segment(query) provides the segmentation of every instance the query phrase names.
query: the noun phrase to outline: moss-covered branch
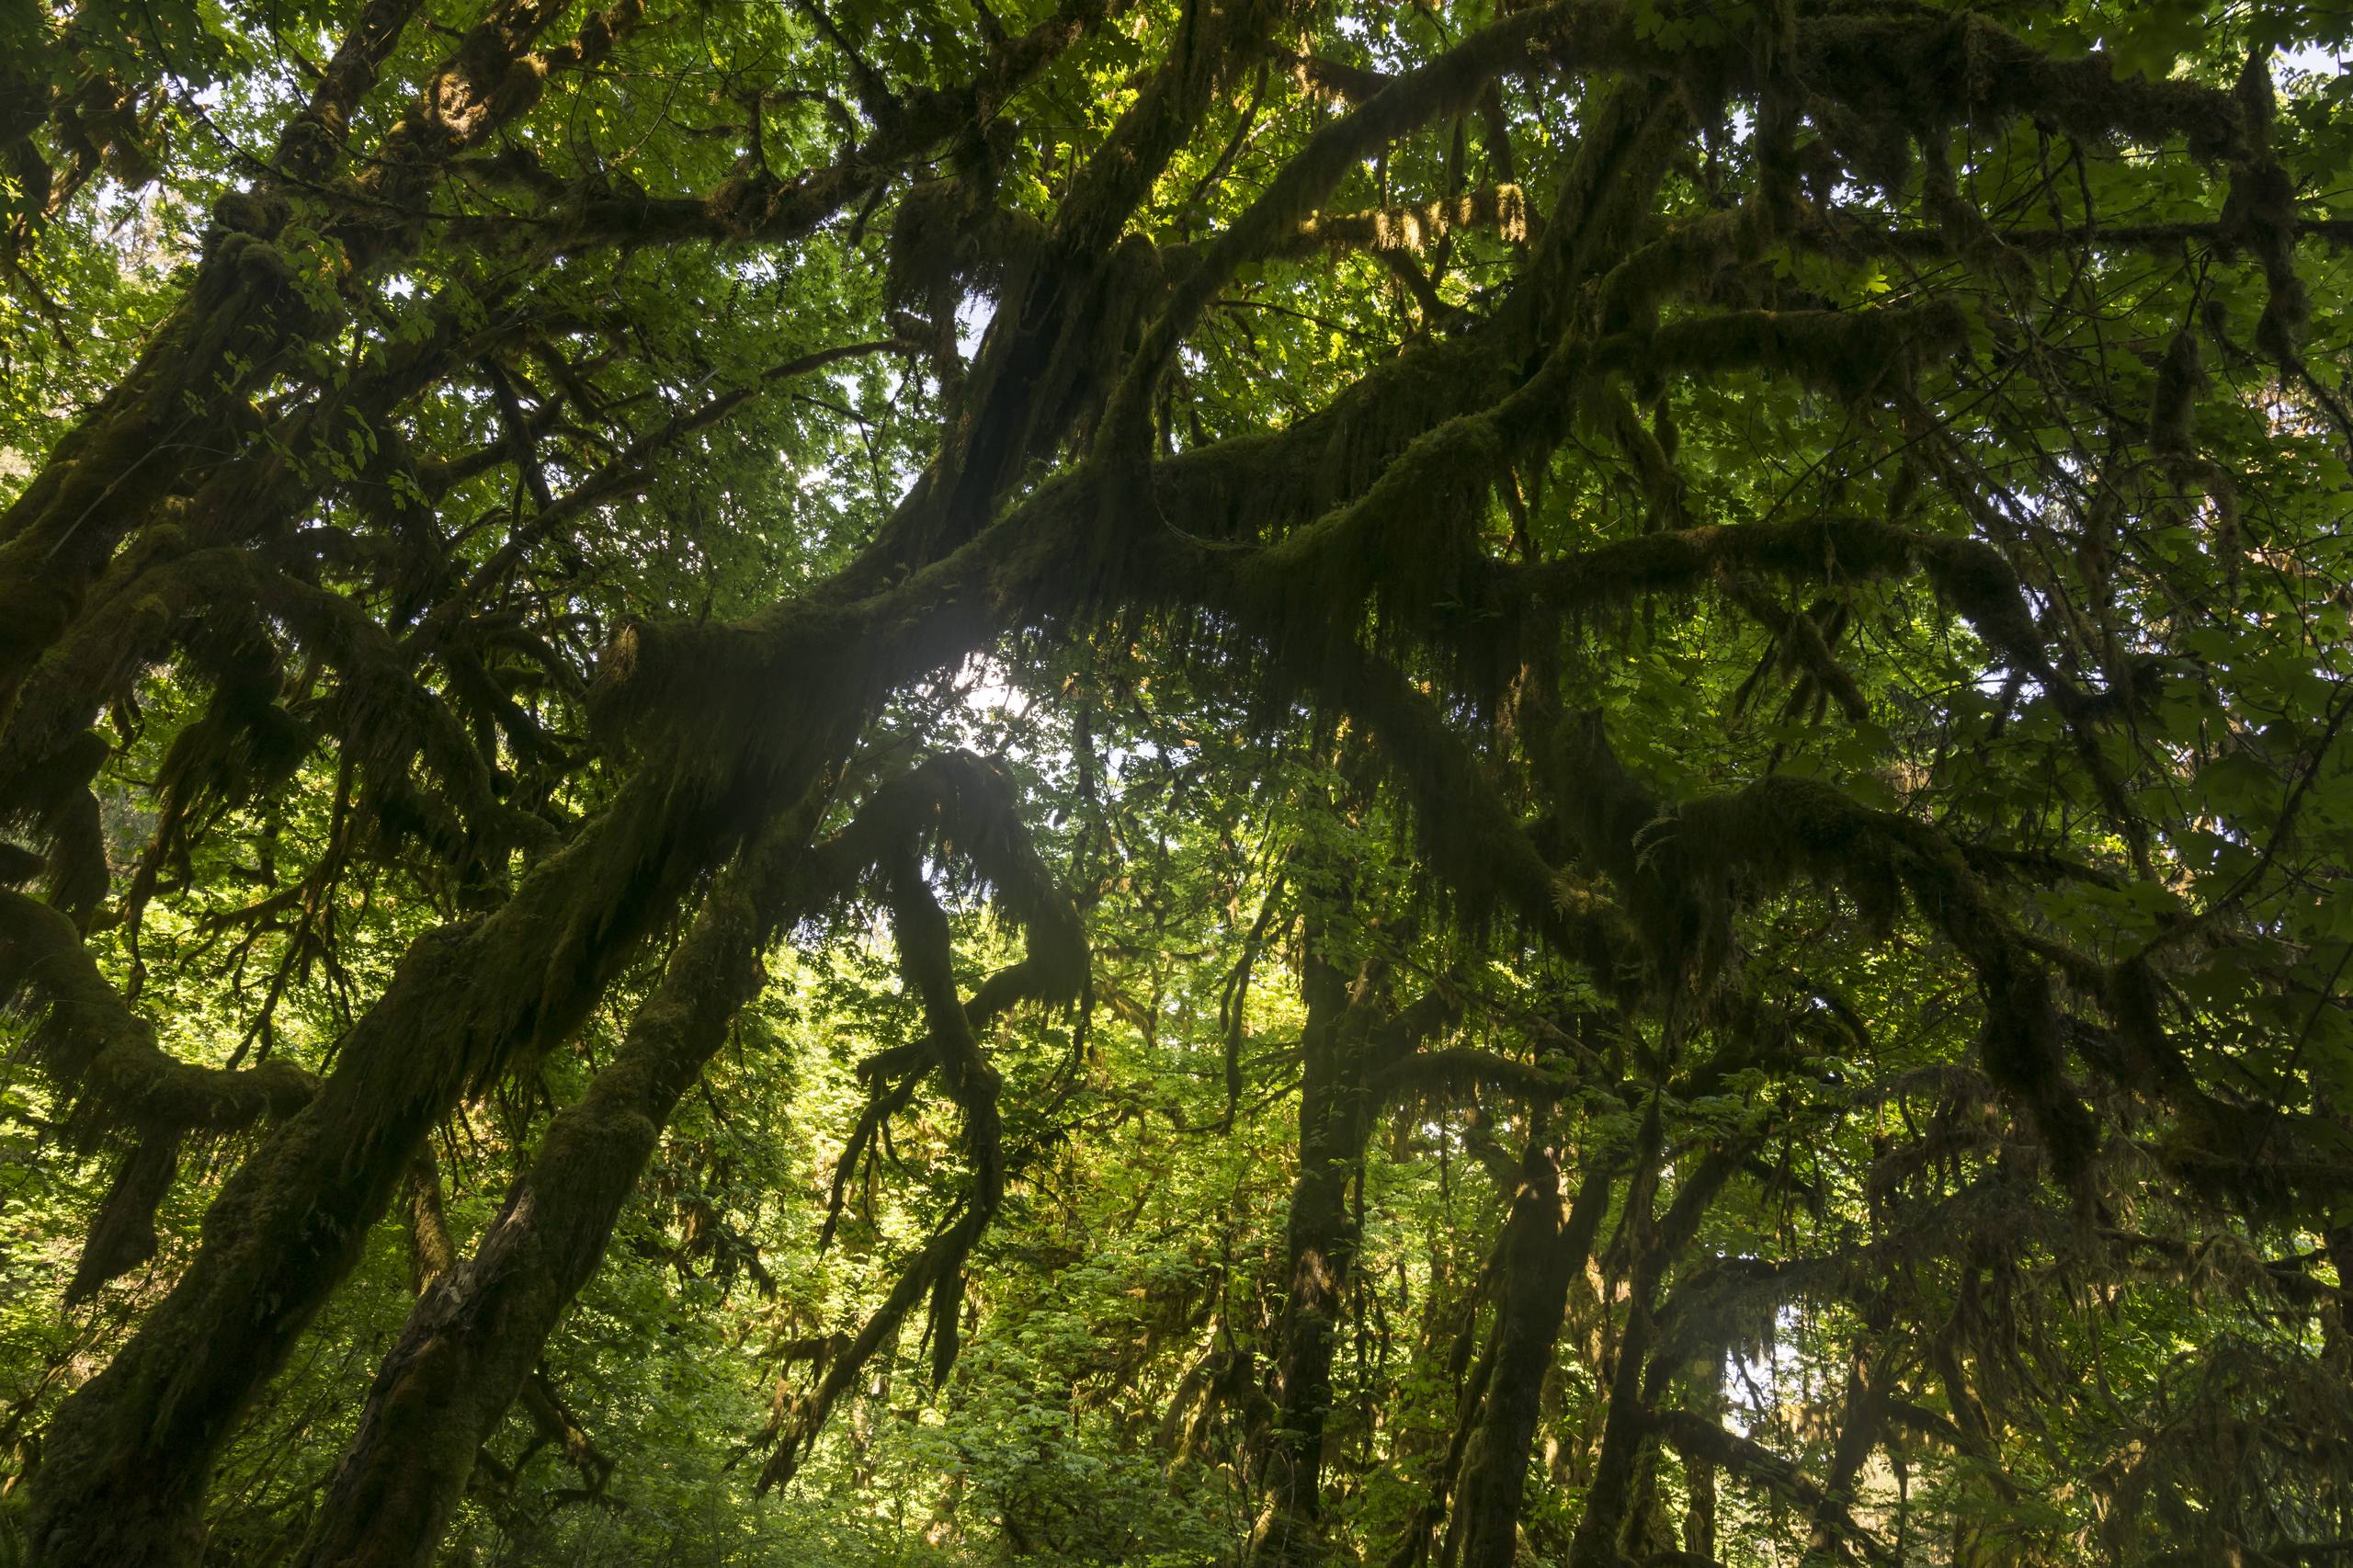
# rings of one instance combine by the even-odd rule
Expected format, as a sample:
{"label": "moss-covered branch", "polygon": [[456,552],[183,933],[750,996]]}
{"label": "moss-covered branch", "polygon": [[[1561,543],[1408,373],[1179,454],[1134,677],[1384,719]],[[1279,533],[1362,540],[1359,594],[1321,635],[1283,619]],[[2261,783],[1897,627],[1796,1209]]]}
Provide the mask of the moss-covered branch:
{"label": "moss-covered branch", "polygon": [[119,1134],[168,1138],[183,1133],[217,1135],[241,1131],[268,1118],[289,1116],[310,1100],[315,1080],[290,1062],[271,1061],[243,1071],[208,1068],[176,1060],[157,1045],[152,1026],[131,1011],[95,963],[74,923],[53,907],[19,892],[0,889],[0,996],[32,1019],[29,1050],[67,1108],[67,1125],[92,1140]]}

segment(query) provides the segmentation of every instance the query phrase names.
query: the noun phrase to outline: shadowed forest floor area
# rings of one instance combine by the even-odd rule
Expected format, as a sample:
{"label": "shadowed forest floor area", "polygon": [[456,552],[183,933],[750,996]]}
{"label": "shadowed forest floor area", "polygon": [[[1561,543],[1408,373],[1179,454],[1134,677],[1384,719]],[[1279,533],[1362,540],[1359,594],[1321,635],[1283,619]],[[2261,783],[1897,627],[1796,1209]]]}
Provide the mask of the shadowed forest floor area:
{"label": "shadowed forest floor area", "polygon": [[0,1568],[958,1568],[1034,1563],[1229,1568],[2314,1568],[2353,1561],[2353,7],[2318,0],[199,0],[0,2]]}

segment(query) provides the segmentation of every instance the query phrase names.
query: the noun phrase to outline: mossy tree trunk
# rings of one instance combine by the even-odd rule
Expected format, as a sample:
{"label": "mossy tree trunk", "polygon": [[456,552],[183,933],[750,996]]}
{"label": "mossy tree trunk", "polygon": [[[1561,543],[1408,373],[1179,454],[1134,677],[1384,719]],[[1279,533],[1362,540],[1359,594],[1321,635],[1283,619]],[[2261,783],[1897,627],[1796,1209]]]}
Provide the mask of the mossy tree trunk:
{"label": "mossy tree trunk", "polygon": [[1348,1199],[1350,1185],[1360,1177],[1372,1120],[1366,1057],[1381,970],[1370,962],[1352,977],[1323,953],[1321,923],[1310,921],[1302,988],[1308,1008],[1302,1041],[1302,1069],[1299,1119],[1299,1172],[1291,1192],[1286,1234],[1289,1286],[1276,1369],[1277,1414],[1266,1460],[1266,1498],[1251,1547],[1254,1559],[1266,1564],[1308,1562],[1317,1555],[1325,1424],[1332,1405],[1332,1369],[1337,1329],[1359,1239]]}
{"label": "mossy tree trunk", "polygon": [[[1975,972],[1991,1089],[2082,1200],[2101,1173],[2094,1096],[2075,1066],[2219,1129],[2260,1126],[2212,1096],[2165,1039],[2156,1008],[2126,1006],[2122,974],[2012,913],[2011,880],[2063,887],[2075,874],[1982,842],[1969,816],[1867,808],[1831,779],[1777,771],[1715,797],[1677,801],[1609,754],[1599,710],[1567,722],[1556,692],[1488,734],[1495,673],[1602,614],[1717,589],[1775,638],[1767,667],[1798,670],[1853,721],[1873,697],[1848,675],[1834,639],[1778,602],[1782,587],[1844,593],[1919,576],[1976,630],[1983,656],[1961,688],[2029,687],[2131,856],[2139,885],[2157,890],[2143,810],[2123,790],[2106,744],[2159,679],[2041,612],[2073,601],[2061,554],[2020,550],[1955,464],[1931,523],[1853,516],[1845,477],[1816,515],[1699,522],[1703,497],[1677,470],[1667,383],[1751,373],[1834,395],[1858,427],[1935,455],[1953,438],[1949,409],[1921,410],[1925,366],[1956,356],[1973,376],[1981,325],[2010,332],[1972,290],[1828,309],[1768,247],[1811,265],[1868,256],[1965,260],[2006,249],[1984,214],[1924,211],[1943,230],[1879,230],[1844,125],[1868,141],[1941,140],[2032,113],[2081,148],[2120,132],[2138,146],[2184,140],[2233,185],[2222,221],[2198,227],[2222,265],[2256,255],[2271,295],[2254,335],[2287,386],[2312,380],[2294,359],[2293,185],[2269,163],[2267,54],[2235,97],[2048,59],[1984,19],[1779,7],[1680,56],[1611,5],[1518,8],[1309,131],[1238,219],[1197,250],[1144,210],[1173,158],[1298,15],[1291,6],[1191,7],[1051,218],[995,209],[1008,93],[1103,9],[1068,6],[1019,42],[988,40],[969,93],[928,89],[833,164],[781,178],[766,168],[731,187],[770,212],[678,195],[656,206],[699,237],[774,240],[859,212],[950,142],[972,207],[1023,220],[982,355],[942,377],[940,445],[878,543],[821,588],[735,621],[630,628],[615,642],[599,697],[616,697],[610,776],[566,775],[580,799],[612,799],[508,897],[452,851],[459,905],[487,915],[417,942],[397,975],[341,1043],[335,1071],[259,1143],[208,1217],[202,1247],[104,1372],[65,1403],[33,1483],[33,1548],[53,1568],[183,1568],[216,1454],[326,1297],[351,1270],[431,1131],[471,1094],[523,1073],[604,996],[646,936],[749,840],[776,833],[783,863],[813,854],[813,808],[893,692],[1017,629],[1176,608],[1247,644],[1237,667],[1319,715],[1348,713],[1393,770],[1432,880],[1480,931],[1499,910],[1630,1010],[1692,983],[1752,1022],[1735,970],[1756,900],[1808,881],[1851,895],[1870,924],[1916,917]],[[38,816],[6,792],[46,769],[85,797],[78,822],[100,842],[89,782],[112,754],[85,726],[165,656],[187,688],[228,702],[202,636],[259,651],[250,708],[286,720],[281,696],[329,674],[386,683],[460,731],[438,680],[415,675],[435,633],[481,609],[470,585],[378,622],[383,583],[354,574],[296,583],[317,622],[252,628],[286,608],[241,590],[278,577],[257,546],[343,505],[285,453],[333,435],[346,414],[398,426],[409,393],[470,361],[451,342],[394,376],[287,394],[266,390],[294,358],[341,343],[361,281],[429,235],[482,234],[441,177],[527,109],[551,70],[592,63],[640,14],[630,0],[550,52],[557,0],[489,0],[397,79],[425,83],[361,158],[347,125],[416,15],[415,0],[367,0],[254,189],[222,197],[177,307],[0,520],[0,827]],[[305,1564],[418,1563],[428,1557],[484,1437],[528,1383],[550,1330],[595,1268],[636,1175],[751,981],[772,864],[714,892],[620,1056],[549,1130],[473,1259],[435,1275],[369,1400]],[[1362,1241],[1348,1202],[1377,1111],[1392,1037],[1381,974],[1313,950],[1276,1426],[1254,1555],[1279,1563],[1313,1553],[1322,1519],[1336,1328]],[[1395,228],[1493,224],[1501,281],[1467,294],[1416,246],[1384,251],[1426,309],[1410,337],[1328,406],[1225,441],[1144,414],[1174,381],[1210,306],[1263,264]],[[1591,1252],[1618,1166],[1591,1147],[1566,1203],[1540,1107],[1564,1086],[1518,1064],[1532,1110],[1492,1291],[1495,1328],[1449,1452],[1461,1460],[1447,1559],[1507,1568],[1568,1290]],[[847,1375],[929,1294],[939,1371],[955,1354],[965,1268],[1008,1192],[999,1076],[979,1030],[1031,982],[959,994],[948,920],[924,890],[920,850],[893,846],[891,887],[908,983],[925,998],[935,1071],[966,1119],[965,1207],[870,1327]],[[1728,1165],[1705,1162],[1655,1223],[1661,1072],[1625,1209],[1630,1298],[1573,1568],[1601,1568],[1655,1533],[1657,1403],[1668,1352],[1653,1344],[1669,1263]],[[1387,202],[1388,149],[1525,73],[1575,76],[1584,117],[1540,231],[1517,187],[1359,216],[1317,213],[1353,171],[1378,163]],[[1487,553],[1497,495],[1552,463],[1586,414],[1636,474],[1641,536],[1540,550],[1515,515],[1518,561]],[[147,1133],[91,1235],[78,1291],[151,1251],[185,1118]],[[1845,1550],[1847,1496],[1880,1440],[1880,1366],[1859,1355],[1828,1484],[1803,1494],[1823,1554]],[[1754,101],[1756,188],[1742,206],[1684,187],[1689,109]],[[105,1019],[114,1083],[160,1059],[92,960],[46,1004]],[[1713,1551],[1712,1471],[1747,1482],[1758,1445],[1732,1440],[1713,1409],[1684,1434],[1693,1457],[1695,1550]],[[78,952],[108,884],[14,922],[0,947]],[[206,1078],[246,1091],[204,1127],[242,1132],[292,1101],[249,1074]],[[553,501],[512,387],[490,366],[517,474]],[[2092,257],[2095,214],[2018,232],[2015,261],[2080,245]],[[2188,392],[2169,392],[2150,446],[2174,460],[2189,452]],[[96,1057],[36,1045],[72,1101]],[[434,790],[414,744],[368,784]],[[548,255],[593,237],[574,192]],[[360,743],[351,722],[297,730],[300,747]],[[456,582],[458,546],[429,535],[430,571]],[[2341,1296],[2353,1240],[2327,1233]]]}
{"label": "mossy tree trunk", "polygon": [[1564,1320],[1571,1279],[1583,1267],[1608,1206],[1610,1188],[1608,1166],[1597,1161],[1588,1166],[1574,1204],[1564,1204],[1558,1154],[1539,1138],[1531,1138],[1506,1224],[1492,1356],[1479,1422],[1466,1442],[1459,1495],[1446,1541],[1447,1568],[1509,1568],[1516,1560],[1524,1493],[1540,1411],[1542,1385]]}
{"label": "mossy tree trunk", "polygon": [[[34,1493],[30,1534],[36,1560],[50,1568],[162,1568],[192,1561],[198,1546],[197,1509],[221,1444],[326,1297],[355,1266],[368,1231],[388,1210],[430,1131],[470,1088],[571,1033],[648,925],[675,901],[680,881],[725,833],[728,813],[714,803],[688,839],[639,838],[654,780],[642,777],[596,827],[544,866],[495,915],[422,937],[349,1037],[318,1095],[236,1171],[205,1218],[203,1244],[185,1273],[108,1366],[60,1408]],[[537,991],[517,981],[543,976]]]}
{"label": "mossy tree trunk", "polygon": [[714,890],[657,986],[637,1013],[618,1053],[597,1075],[580,1100],[556,1116],[472,1256],[430,1282],[379,1371],[297,1568],[420,1568],[429,1561],[483,1445],[531,1378],[551,1332],[600,1262],[614,1225],[677,1101],[694,1081],[758,980],[760,951],[814,812],[788,813]]}

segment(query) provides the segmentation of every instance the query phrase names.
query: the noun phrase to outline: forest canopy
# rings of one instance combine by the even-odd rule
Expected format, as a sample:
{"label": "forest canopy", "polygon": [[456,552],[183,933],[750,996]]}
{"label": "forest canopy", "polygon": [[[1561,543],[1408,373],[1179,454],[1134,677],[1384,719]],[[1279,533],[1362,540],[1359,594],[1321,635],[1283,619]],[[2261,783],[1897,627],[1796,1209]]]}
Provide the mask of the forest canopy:
{"label": "forest canopy", "polygon": [[1189,1568],[1982,1568],[2012,1563],[2278,1568],[2353,1560],[2353,7],[2301,0],[0,0],[0,1562],[65,1568],[1154,1563]]}

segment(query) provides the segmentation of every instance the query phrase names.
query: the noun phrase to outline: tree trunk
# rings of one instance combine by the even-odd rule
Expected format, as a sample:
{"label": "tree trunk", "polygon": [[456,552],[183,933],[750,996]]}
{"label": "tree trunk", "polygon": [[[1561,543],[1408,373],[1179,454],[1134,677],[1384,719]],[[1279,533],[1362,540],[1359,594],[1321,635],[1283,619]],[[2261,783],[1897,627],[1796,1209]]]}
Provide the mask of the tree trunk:
{"label": "tree trunk", "polygon": [[[962,656],[993,635],[1023,561],[968,560],[862,599],[845,587],[881,572],[875,545],[833,581],[761,618],[767,650],[803,676],[796,711],[768,714],[756,738],[719,737],[690,722],[663,732],[605,812],[535,870],[494,915],[422,937],[351,1034],[318,1095],[235,1174],[208,1213],[197,1258],[108,1367],[60,1407],[31,1506],[34,1561],[44,1568],[177,1568],[195,1551],[196,1510],[218,1449],[322,1302],[356,1263],[369,1228],[382,1216],[427,1132],[463,1096],[571,1033],[644,933],[671,910],[693,876],[728,855],[777,801],[800,800],[849,752],[868,716],[892,688]],[[642,638],[620,652],[618,683],[643,701],[686,703],[676,665],[648,676]],[[633,672],[658,694],[647,699],[628,682]],[[689,647],[708,628],[676,633]]]}
{"label": "tree trunk", "polygon": [[[1718,1494],[1717,1469],[1711,1460],[1687,1455],[1684,1467],[1689,1505],[1682,1528],[1683,1549],[1689,1555],[1711,1561],[1717,1556],[1718,1528]],[[1721,1356],[1707,1368],[1708,1381],[1699,1392],[1698,1413],[1721,1424],[1725,1404],[1722,1390],[1723,1371]]]}
{"label": "tree trunk", "polygon": [[[283,465],[262,434],[250,394],[294,354],[332,335],[342,314],[308,298],[278,241],[295,218],[294,199],[310,199],[347,159],[347,127],[418,8],[415,0],[369,0],[351,21],[304,108],[281,134],[265,175],[250,191],[230,191],[217,201],[191,285],[121,382],[59,442],[34,479],[0,517],[0,733],[7,732],[19,689],[39,661],[65,633],[119,545],[146,525],[165,497],[178,491],[223,500],[213,520],[233,532],[252,486]],[[484,139],[538,96],[517,88],[513,69],[562,9],[549,0],[506,0],[491,6],[432,74],[425,91],[384,134],[355,187],[368,200],[345,212],[304,212],[361,273],[412,246],[414,237],[378,220],[378,210],[416,204],[454,155]],[[233,483],[216,491],[206,482],[225,472]],[[89,693],[92,710],[111,694]]]}
{"label": "tree trunk", "polygon": [[1855,1530],[1850,1512],[1858,1482],[1879,1440],[1886,1404],[1882,1372],[1875,1361],[1889,1324],[1885,1311],[1874,1308],[1864,1314],[1866,1333],[1853,1350],[1842,1403],[1842,1418],[1823,1498],[1813,1513],[1804,1562],[1845,1564],[1853,1561],[1848,1543]]}
{"label": "tree trunk", "polygon": [[1619,1540],[1636,1498],[1642,1460],[1648,1447],[1643,1411],[1643,1378],[1654,1321],[1639,1269],[1627,1320],[1619,1342],[1601,1445],[1570,1552],[1570,1568],[1611,1568],[1620,1559]]}
{"label": "tree trunk", "polygon": [[763,937],[770,927],[786,866],[801,848],[813,812],[805,808],[785,821],[716,889],[657,986],[637,1013],[620,1049],[576,1103],[551,1119],[529,1167],[517,1180],[472,1256],[431,1283],[380,1369],[311,1538],[297,1561],[301,1568],[390,1568],[427,1563],[483,1447],[531,1376],[555,1324],[598,1267],[614,1225],[677,1101],[723,1040],[728,1024],[756,985]]}
{"label": "tree trunk", "polygon": [[1597,1159],[1586,1175],[1573,1207],[1563,1212],[1560,1167],[1552,1152],[1532,1136],[1505,1233],[1495,1352],[1480,1425],[1471,1438],[1447,1554],[1451,1568],[1510,1568],[1516,1553],[1523,1492],[1540,1413],[1542,1386],[1564,1318],[1570,1281],[1585,1262],[1608,1206],[1610,1185],[1608,1165]]}
{"label": "tree trunk", "polygon": [[431,1129],[470,1087],[573,1029],[642,930],[673,903],[679,881],[720,830],[709,822],[699,837],[666,832],[650,845],[636,838],[642,813],[663,809],[654,778],[641,777],[608,816],[538,871],[502,910],[477,924],[444,928],[415,943],[381,997],[357,1026],[316,1097],[235,1173],[208,1213],[196,1259],[106,1369],[65,1401],[51,1424],[47,1460],[35,1477],[30,1528],[34,1562],[47,1568],[160,1568],[189,1562],[198,1550],[198,1506],[219,1448],[325,1298],[357,1262],[368,1231],[387,1210]]}
{"label": "tree trunk", "polygon": [[1267,1495],[1252,1544],[1253,1560],[1270,1564],[1303,1562],[1313,1557],[1318,1535],[1324,1426],[1332,1404],[1331,1372],[1338,1316],[1359,1239],[1347,1199],[1349,1183],[1362,1165],[1371,1124],[1363,1056],[1370,998],[1352,992],[1369,991],[1376,980],[1370,963],[1352,987],[1345,973],[1314,950],[1321,933],[1311,930],[1302,989],[1309,1010],[1302,1038],[1299,1169],[1289,1209],[1286,1241],[1290,1284],[1278,1365],[1278,1415],[1267,1457]]}

